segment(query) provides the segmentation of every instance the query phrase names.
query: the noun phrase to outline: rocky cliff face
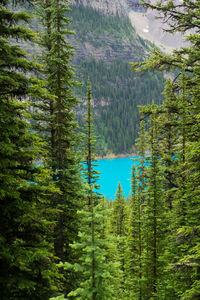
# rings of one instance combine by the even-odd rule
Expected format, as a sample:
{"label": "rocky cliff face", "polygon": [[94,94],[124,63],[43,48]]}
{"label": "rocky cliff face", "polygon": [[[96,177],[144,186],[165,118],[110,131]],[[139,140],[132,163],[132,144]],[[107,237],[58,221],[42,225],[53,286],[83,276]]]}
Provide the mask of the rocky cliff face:
{"label": "rocky cliff face", "polygon": [[124,0],[79,0],[74,0],[72,6],[72,27],[75,31],[76,35],[72,37],[72,43],[78,46],[77,48],[75,62],[78,63],[83,59],[93,57],[96,61],[103,60],[108,63],[111,63],[119,59],[128,62],[142,59],[142,58],[148,47],[139,37],[132,26],[128,16],[128,12]]}
{"label": "rocky cliff face", "polygon": [[146,10],[142,4],[141,6],[141,0],[124,0],[124,1],[126,4],[129,10],[132,10],[138,12],[145,12]]}
{"label": "rocky cliff face", "polygon": [[[149,9],[144,11],[138,10],[140,11],[130,10],[129,13],[129,18],[131,21],[132,25],[135,29],[139,36],[146,40],[148,40],[154,43],[159,47],[165,52],[171,52],[173,49],[178,48],[182,46],[187,46],[187,44],[184,39],[183,35],[179,33],[177,33],[171,34],[162,29],[168,29],[168,24],[162,22],[162,19],[156,18],[160,16],[158,12],[153,11]],[[156,2],[156,0],[152,0],[151,3]]]}
{"label": "rocky cliff face", "polygon": [[126,11],[127,5],[126,0],[72,0],[72,2],[70,3],[77,5],[89,6],[96,10],[97,10],[105,14],[112,15],[117,15],[121,16],[122,15],[126,15]]}
{"label": "rocky cliff face", "polygon": [[76,5],[80,5],[89,6],[105,14],[113,15],[117,15],[118,14],[119,16],[123,15],[127,15],[129,10],[139,11],[140,12],[144,12],[145,8],[141,5],[141,0],[72,0],[71,3]]}
{"label": "rocky cliff face", "polygon": [[[173,35],[164,32],[162,28],[165,27],[160,19],[156,19],[156,13],[150,10],[146,10],[141,4],[141,0],[72,0],[72,4],[77,5],[82,5],[85,7],[90,7],[106,15],[114,16],[118,15],[121,17],[129,17],[130,20],[133,27],[136,31],[139,36],[154,43],[164,51],[171,52],[175,48],[185,45],[184,39],[182,35],[177,33]],[[148,1],[153,3],[157,1],[155,0]],[[100,56],[97,52],[96,57]]]}

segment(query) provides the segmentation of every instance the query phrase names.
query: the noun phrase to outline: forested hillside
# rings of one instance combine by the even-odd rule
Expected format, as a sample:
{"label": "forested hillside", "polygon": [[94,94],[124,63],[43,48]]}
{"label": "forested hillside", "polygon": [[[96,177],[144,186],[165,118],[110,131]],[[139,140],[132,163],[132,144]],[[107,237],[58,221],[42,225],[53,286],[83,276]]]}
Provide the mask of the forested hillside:
{"label": "forested hillside", "polygon": [[[160,73],[136,74],[130,71],[130,62],[133,61],[143,60],[150,52],[151,46],[139,37],[132,26],[128,16],[122,15],[123,16],[104,14],[88,6],[80,5],[81,0],[78,5],[73,5],[70,15],[72,18],[72,27],[77,34],[73,37],[73,43],[78,47],[74,61],[78,71],[78,75],[81,81],[86,84],[88,76],[90,76],[93,89],[93,94],[95,110],[95,119],[96,133],[99,137],[99,142],[97,146],[97,154],[104,155],[110,152],[115,154],[124,153],[132,153],[134,149],[135,140],[137,136],[138,124],[139,119],[137,106],[141,104],[148,104],[153,100],[157,103],[161,103],[163,98],[162,93],[164,80],[161,71]],[[84,98],[85,89],[79,89],[78,94],[81,98]]]}
{"label": "forested hillside", "polygon": [[[86,86],[88,76],[90,76],[93,89],[93,96],[94,106],[96,135],[98,136],[97,151],[98,155],[103,156],[109,153],[118,154],[129,154],[135,151],[135,140],[137,137],[138,125],[138,105],[151,103],[153,99],[157,103],[161,103],[163,98],[162,93],[164,79],[161,72],[142,75],[134,73],[130,71],[130,62],[143,60],[150,54],[152,45],[138,36],[132,26],[124,8],[119,4],[117,12],[113,13],[111,4],[107,2],[108,7],[104,12],[104,5],[101,10],[96,10],[97,2],[93,3],[95,8],[91,7],[91,3],[82,1],[73,1],[71,6],[71,11],[66,12],[67,17],[71,18],[72,22],[70,29],[74,30],[76,34],[66,37],[76,48],[75,55],[72,60],[76,70],[76,74],[80,83]],[[24,4],[21,7],[31,14],[36,14],[36,18],[31,21],[29,27],[39,34],[43,25],[38,23],[37,18],[38,13],[34,6]],[[77,88],[75,92],[77,96],[83,100],[83,104],[76,110],[78,119],[81,127],[83,121],[81,118],[85,105],[85,88]],[[40,44],[37,45],[24,42],[23,47],[27,49],[30,54],[36,56],[40,54],[42,50]]]}
{"label": "forested hillside", "polygon": [[[84,83],[87,79],[87,74],[91,74],[91,81],[93,88],[93,94],[95,109],[95,120],[96,130],[99,135],[97,147],[97,154],[104,155],[110,152],[115,154],[124,153],[130,153],[135,151],[134,144],[138,134],[138,123],[139,119],[138,110],[138,105],[150,104],[153,98],[156,103],[161,103],[163,98],[161,95],[163,88],[163,84],[164,80],[162,76],[158,74],[149,72],[140,76],[132,72],[127,63],[122,60],[117,60],[109,65],[102,60],[96,61],[93,57],[89,60],[80,62],[79,67]],[[81,96],[84,95],[84,88],[82,90]]]}

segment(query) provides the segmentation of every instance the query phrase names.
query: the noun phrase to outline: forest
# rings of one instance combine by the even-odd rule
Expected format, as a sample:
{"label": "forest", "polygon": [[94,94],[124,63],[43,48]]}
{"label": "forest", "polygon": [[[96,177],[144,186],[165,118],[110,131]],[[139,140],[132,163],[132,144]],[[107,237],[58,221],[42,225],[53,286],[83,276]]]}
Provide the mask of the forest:
{"label": "forest", "polygon": [[[85,62],[84,58],[79,65],[79,72],[81,72],[83,78],[83,82],[87,83],[87,74],[90,74],[91,78],[91,83],[93,88],[94,114],[94,123],[97,134],[99,138],[96,145],[96,153],[100,156],[104,156],[110,152],[116,154],[130,154],[134,152],[134,147],[135,141],[138,136],[138,125],[139,121],[138,104],[142,105],[151,103],[153,98],[156,104],[161,104],[163,100],[162,92],[164,87],[164,77],[159,73],[147,72],[140,78],[137,73],[133,73],[125,61],[117,60],[108,66],[103,60],[96,61],[93,57]],[[76,90],[83,99],[84,97],[84,86],[83,86]],[[80,125],[84,124],[82,116],[78,113],[78,120]]]}
{"label": "forest", "polygon": [[[153,98],[156,104],[160,104],[163,100],[161,96],[164,86],[164,80],[162,72],[155,73],[151,72],[143,74],[135,73],[130,70],[130,61],[141,61],[150,51],[151,46],[150,42],[144,40],[137,35],[128,17],[115,15],[105,15],[100,12],[93,9],[89,6],[77,5],[72,5],[70,15],[72,19],[71,29],[77,33],[69,40],[78,48],[73,61],[78,79],[84,83],[82,87],[75,89],[75,93],[80,99],[85,99],[85,88],[89,73],[91,80],[91,84],[93,88],[94,114],[94,124],[96,133],[99,138],[96,145],[96,152],[98,156],[104,156],[108,153],[117,155],[122,154],[126,155],[133,153],[135,141],[138,136],[138,111],[137,106],[140,104],[149,104]],[[78,120],[81,125],[83,120],[82,115],[78,113]],[[84,101],[81,109],[84,110]],[[93,48],[93,53],[90,52]]]}
{"label": "forest", "polygon": [[[172,75],[164,82],[163,99],[139,106],[138,137],[136,142],[137,152],[140,157],[140,163],[137,168],[132,167],[131,194],[126,199],[119,182],[114,201],[109,201],[99,193],[98,179],[99,175],[95,168],[96,146],[99,142],[96,136],[93,91],[97,92],[88,68],[87,84],[85,88],[86,108],[82,114],[82,131],[79,128],[75,113],[80,106],[81,100],[73,93],[79,85],[72,62],[76,50],[66,37],[75,34],[71,29],[70,9],[67,1],[57,0],[14,0],[0,0],[0,269],[0,300],[54,300],[64,299],[101,300],[107,299],[164,300],[200,300],[200,112],[200,31],[200,2],[192,0],[176,1],[142,1],[146,7],[159,11],[164,23],[168,22],[168,31],[172,33],[179,31],[184,33],[189,45],[175,50],[170,54],[166,54],[157,49],[152,49],[152,54],[144,60],[132,62],[130,74],[137,72],[145,73],[145,81],[153,74],[167,73]],[[27,53],[23,46],[24,42],[41,47],[41,53]],[[36,16],[41,28],[40,34],[32,31],[28,25]],[[21,4],[35,8],[35,17],[22,9]],[[132,128],[131,114],[123,117],[128,126]],[[103,68],[103,62],[95,63],[91,60],[91,68]],[[113,72],[121,65],[113,66]],[[136,108],[131,105],[132,115]],[[114,118],[114,113],[110,112],[110,118]],[[104,74],[98,71],[98,77]]]}

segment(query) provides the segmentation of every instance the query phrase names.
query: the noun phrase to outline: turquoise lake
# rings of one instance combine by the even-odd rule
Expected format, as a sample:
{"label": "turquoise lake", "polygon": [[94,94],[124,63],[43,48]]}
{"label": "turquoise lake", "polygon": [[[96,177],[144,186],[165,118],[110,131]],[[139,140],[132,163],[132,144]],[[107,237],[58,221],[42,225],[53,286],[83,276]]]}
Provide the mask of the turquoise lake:
{"label": "turquoise lake", "polygon": [[95,162],[97,165],[96,169],[101,173],[100,176],[100,181],[99,179],[98,183],[100,186],[100,191],[103,195],[109,199],[111,198],[114,199],[114,196],[117,190],[118,183],[120,182],[121,185],[126,197],[128,197],[131,190],[131,173],[132,165],[138,165],[139,163],[139,157],[134,157],[132,158],[123,158],[109,159],[105,159],[99,160]]}

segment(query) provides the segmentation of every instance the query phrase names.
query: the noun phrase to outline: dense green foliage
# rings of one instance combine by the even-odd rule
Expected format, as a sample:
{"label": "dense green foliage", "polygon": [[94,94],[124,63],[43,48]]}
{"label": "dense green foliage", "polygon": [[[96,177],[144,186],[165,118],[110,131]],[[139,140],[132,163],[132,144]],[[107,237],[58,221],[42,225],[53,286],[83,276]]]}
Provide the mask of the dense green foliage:
{"label": "dense green foliage", "polygon": [[[141,39],[136,33],[127,17],[112,16],[106,15],[94,10],[88,6],[79,6],[72,6],[72,10],[71,14],[73,22],[71,27],[76,31],[76,36],[72,39],[74,44],[78,46],[77,56],[74,61],[77,66],[77,73],[83,83],[86,84],[89,73],[93,89],[93,95],[95,106],[95,117],[94,121],[97,134],[100,140],[97,144],[97,153],[103,156],[110,152],[116,154],[133,152],[138,129],[138,111],[137,106],[151,103],[153,99],[157,104],[162,102],[162,98],[161,94],[164,86],[164,79],[161,73],[150,73],[142,75],[131,72],[129,62],[132,60],[136,61],[144,59],[150,51],[150,47],[148,43]],[[85,98],[84,93],[84,89],[80,89],[76,92],[81,98]]]}
{"label": "dense green foliage", "polygon": [[[186,0],[179,4],[169,1],[146,5],[163,13],[164,19],[170,18],[170,32],[192,29],[188,35],[191,45],[167,55],[156,50],[147,61],[133,63],[135,70],[176,70],[177,77],[166,81],[163,102],[156,98],[157,105],[149,98],[157,95],[155,88],[161,89],[160,78],[147,72],[143,79],[143,87],[141,91],[138,78],[128,72],[125,65],[118,61],[111,63],[110,67],[101,61],[80,62],[80,70],[85,69],[90,74],[95,96],[92,100],[90,81],[88,83],[86,120],[84,120],[85,134],[79,136],[74,114],[79,101],[73,96],[74,74],[71,64],[73,48],[63,36],[72,34],[68,30],[70,22],[67,16],[69,10],[64,0],[38,1],[36,5],[43,25],[39,43],[43,49],[39,65],[27,59],[26,52],[11,42],[24,41],[34,42],[34,32],[19,24],[30,22],[28,14],[9,6],[10,2],[1,0],[0,5],[0,56],[1,60],[0,69],[0,156],[0,285],[1,299],[25,300],[72,299],[92,300],[111,299],[159,300],[166,299],[195,300],[200,298],[200,165],[199,148],[200,132],[199,123],[200,77],[199,54],[199,22],[200,8],[199,1]],[[124,143],[124,150],[129,140],[117,124],[113,130],[114,119],[118,123],[119,113],[129,134],[134,128],[132,121],[139,93],[144,96],[144,106],[140,106],[140,126],[137,146],[140,162],[137,168],[133,167],[131,182],[132,190],[129,198],[125,199],[120,182],[113,201],[108,202],[98,193],[97,174],[93,161],[95,154],[95,140],[92,113],[93,108],[96,128],[103,130],[103,119],[107,124],[108,131],[112,129],[103,142],[102,149],[108,151],[115,145],[117,154],[122,148],[116,144]],[[105,99],[98,100],[101,94],[99,88],[105,89],[105,98],[109,95],[117,99],[115,103],[110,100],[109,105],[105,104]],[[85,166],[80,176],[80,160],[77,153],[78,149]],[[121,87],[121,97],[115,95],[114,83]],[[123,101],[129,114],[118,105]],[[84,117],[84,106],[79,105],[79,109]],[[86,141],[79,149],[78,140]],[[113,85],[107,86],[110,77]],[[116,139],[109,138],[113,134],[117,135]],[[131,81],[134,92],[128,86]],[[35,71],[40,79],[33,77]],[[121,71],[124,81],[118,76]],[[152,77],[157,84],[152,86]]]}
{"label": "dense green foliage", "polygon": [[[117,154],[122,153],[130,153],[134,151],[134,146],[138,128],[138,112],[137,105],[141,105],[149,103],[154,99],[155,103],[162,103],[161,93],[164,85],[163,73],[157,74],[150,73],[143,76],[131,72],[129,62],[133,60],[140,61],[150,53],[150,44],[139,37],[136,33],[127,17],[112,16],[106,15],[94,10],[88,6],[85,7],[80,5],[76,6],[72,5],[72,12],[66,12],[66,16],[72,17],[72,24],[68,26],[71,30],[75,30],[76,35],[65,33],[66,40],[71,42],[77,48],[76,55],[73,59],[73,63],[76,67],[76,73],[82,83],[87,84],[88,73],[90,74],[93,90],[93,95],[95,103],[95,121],[96,133],[99,137],[99,142],[97,142],[97,154],[102,156],[108,154],[109,152]],[[43,51],[41,45],[36,45],[32,44],[24,44],[24,47],[28,49],[28,52],[33,54]],[[39,21],[34,19],[30,23],[30,27],[40,35],[42,34],[42,27]],[[78,97],[85,98],[84,88],[75,91]],[[26,11],[34,13],[38,13],[38,9],[26,5]],[[81,127],[84,122],[80,122]],[[80,114],[77,118],[80,119]]]}
{"label": "dense green foliage", "polygon": [[[123,40],[129,40],[133,44],[137,43],[137,39],[139,39],[134,30],[128,17],[124,17],[105,15],[95,10],[88,6],[83,6],[72,6],[72,10],[71,14],[73,23],[72,26],[76,33],[78,38],[83,42],[92,42],[92,45],[97,46],[99,42],[100,37],[109,36],[113,36],[119,44],[123,47]],[[100,44],[101,47],[107,45],[103,43]],[[137,51],[138,58],[141,54]]]}
{"label": "dense green foliage", "polygon": [[79,211],[82,225],[79,234],[80,240],[72,245],[72,247],[79,251],[79,263],[72,266],[79,275],[80,282],[76,290],[70,293],[69,296],[74,296],[80,299],[90,299],[95,300],[112,299],[113,293],[113,289],[112,285],[107,283],[113,278],[111,274],[115,272],[115,268],[114,264],[106,259],[108,247],[109,247],[108,236],[104,235],[105,227],[104,223],[105,221],[105,215],[106,209],[104,205],[104,200],[101,195],[98,194],[98,188],[97,183],[98,175],[94,168],[93,160],[95,147],[95,140],[92,117],[91,96],[91,87],[88,79],[87,104],[88,109],[87,112],[85,134],[85,158],[86,168],[85,172],[86,188],[86,202],[82,211]]}
{"label": "dense green foliage", "polygon": [[[100,136],[100,140],[97,146],[97,153],[103,155],[112,152],[116,154],[123,153],[129,153],[133,152],[138,130],[138,121],[139,119],[137,106],[140,105],[150,104],[153,98],[159,105],[162,101],[161,93],[163,89],[164,80],[161,74],[146,73],[142,76],[139,76],[131,71],[128,63],[118,60],[109,65],[105,62],[101,60],[97,63],[95,59],[91,59],[86,61],[82,61],[79,65],[80,76],[83,82],[87,82],[87,74],[91,74],[91,82],[94,87],[93,92],[95,115],[95,119],[96,133]],[[83,93],[80,89],[79,93],[82,98]],[[81,119],[79,124],[82,124]]]}
{"label": "dense green foliage", "polygon": [[[46,80],[46,88],[49,93],[43,102],[36,103],[37,110],[35,115],[40,124],[39,129],[45,141],[44,149],[48,152],[46,162],[51,171],[52,178],[55,185],[59,190],[59,193],[53,195],[51,199],[51,206],[59,209],[59,213],[56,217],[56,224],[53,236],[55,256],[60,260],[70,262],[73,258],[73,254],[70,245],[77,237],[78,233],[78,219],[77,210],[81,208],[82,197],[82,182],[80,176],[79,159],[75,151],[78,139],[75,133],[77,126],[73,110],[79,100],[72,94],[72,88],[75,84],[74,74],[70,63],[73,52],[71,44],[66,41],[66,36],[73,34],[68,29],[71,20],[67,16],[69,9],[63,1],[55,0],[50,1],[48,0],[39,2],[40,14],[40,19],[43,26],[40,43],[43,48],[41,60],[44,66],[44,76]],[[70,292],[72,288],[72,279],[75,284],[75,278],[72,274],[64,273],[64,287],[66,294]]]}
{"label": "dense green foliage", "polygon": [[[173,33],[175,31],[187,31],[189,28],[195,30],[188,32],[187,38],[191,43],[189,47],[174,51],[172,55],[165,55],[156,50],[148,61],[134,64],[134,68],[145,70],[171,70],[176,69],[177,75],[174,81],[168,80],[166,84],[165,93],[166,99],[161,107],[158,108],[158,115],[156,123],[158,123],[158,137],[159,145],[161,150],[159,155],[163,165],[161,170],[163,178],[165,203],[168,207],[165,214],[166,215],[167,233],[166,237],[167,241],[164,246],[162,259],[164,264],[165,276],[161,281],[162,285],[162,294],[169,299],[199,299],[199,262],[198,258],[199,244],[199,217],[198,213],[199,199],[199,184],[196,180],[199,176],[199,169],[198,156],[196,151],[199,147],[199,92],[199,67],[197,58],[199,55],[199,26],[197,21],[200,9],[199,2],[185,1],[180,5],[171,1],[161,2],[159,1],[154,5],[146,3],[146,5],[163,13],[164,21],[170,18],[169,31]],[[145,114],[152,114],[155,107],[151,106],[144,109]],[[159,300],[159,293],[157,289],[156,296]]]}
{"label": "dense green foliage", "polygon": [[1,62],[1,70],[0,83],[1,87],[0,100],[0,127],[1,131],[0,142],[0,236],[0,281],[1,299],[48,299],[51,294],[57,288],[55,284],[58,276],[51,245],[48,241],[48,237],[53,228],[53,224],[49,214],[55,212],[49,208],[49,203],[48,199],[54,190],[49,183],[50,175],[49,170],[42,167],[38,167],[35,162],[42,158],[41,148],[42,142],[37,135],[33,132],[31,124],[28,122],[32,117],[28,109],[27,97],[32,97],[43,94],[36,79],[29,76],[29,72],[33,72],[38,66],[27,60],[26,53],[18,46],[14,46],[10,43],[10,39],[20,41],[33,39],[34,35],[31,31],[19,25],[21,21],[28,22],[30,17],[25,13],[12,10],[6,7],[7,1],[0,1],[0,7],[1,21],[0,38],[1,48],[0,52]]}

